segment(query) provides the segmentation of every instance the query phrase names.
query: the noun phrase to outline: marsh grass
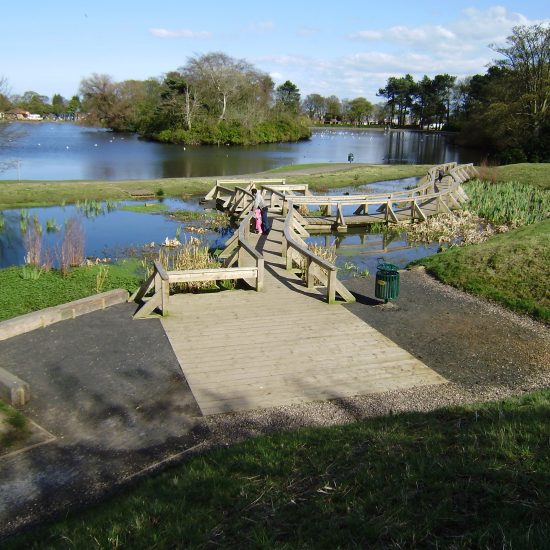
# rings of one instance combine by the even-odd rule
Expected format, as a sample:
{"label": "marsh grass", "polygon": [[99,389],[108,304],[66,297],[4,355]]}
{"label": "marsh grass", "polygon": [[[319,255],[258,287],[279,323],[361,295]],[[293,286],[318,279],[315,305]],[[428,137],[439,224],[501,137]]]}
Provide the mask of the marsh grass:
{"label": "marsh grass", "polygon": [[479,180],[474,180],[464,184],[464,188],[470,199],[466,205],[467,210],[495,224],[506,224],[513,227],[534,223],[545,219],[550,214],[550,191],[541,189],[528,184],[511,181],[497,184]]}
{"label": "marsh grass", "polygon": [[81,265],[84,259],[85,239],[82,224],[78,218],[73,217],[66,220],[63,238],[60,248],[59,255],[59,262],[62,273],[68,273],[69,269],[72,267]]}
{"label": "marsh grass", "polygon": [[550,390],[544,390],[518,398],[442,409],[433,412],[396,414],[333,427],[308,428],[249,439],[243,443],[205,453],[143,481],[99,505],[79,513],[69,512],[67,517],[5,543],[5,550],[49,548],[304,548],[454,548],[544,549],[550,539],[550,520],[548,486],[550,478],[550,422]]}

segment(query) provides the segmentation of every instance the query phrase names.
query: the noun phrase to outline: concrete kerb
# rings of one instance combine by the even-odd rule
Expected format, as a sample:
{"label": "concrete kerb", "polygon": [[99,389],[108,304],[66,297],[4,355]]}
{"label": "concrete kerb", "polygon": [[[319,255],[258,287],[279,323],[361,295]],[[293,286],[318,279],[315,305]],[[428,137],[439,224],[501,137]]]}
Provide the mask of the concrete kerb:
{"label": "concrete kerb", "polygon": [[[127,302],[128,292],[123,289],[116,289],[78,300],[30,313],[0,322],[0,341],[65,320],[72,319],[84,314],[93,312],[114,305]],[[30,397],[29,384],[4,369],[0,368],[0,398],[15,406],[21,406],[27,403]]]}

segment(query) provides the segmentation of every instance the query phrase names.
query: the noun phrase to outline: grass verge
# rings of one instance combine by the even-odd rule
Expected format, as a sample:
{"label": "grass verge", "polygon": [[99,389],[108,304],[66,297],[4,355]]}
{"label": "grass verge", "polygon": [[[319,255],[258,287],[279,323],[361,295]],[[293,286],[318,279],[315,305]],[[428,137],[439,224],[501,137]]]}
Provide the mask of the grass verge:
{"label": "grass verge", "polygon": [[547,488],[550,482],[550,425],[548,421],[550,390],[499,402],[383,417],[339,427],[307,429],[258,438],[195,458],[145,481],[98,506],[6,542],[4,548],[203,548],[207,547],[242,548],[545,548],[550,537],[550,502]]}
{"label": "grass verge", "polygon": [[[68,181],[56,182],[38,181],[24,182],[0,181],[0,209],[38,206],[89,201],[124,200],[132,199],[133,194],[145,194],[158,195],[162,189],[162,196],[180,196],[203,195],[212,188],[215,182],[214,178],[174,178],[143,180],[109,181]],[[348,186],[378,181],[395,179],[425,174],[429,166],[401,165],[380,165],[358,166],[351,168],[337,169],[330,162],[326,166],[328,171],[319,174],[292,176],[286,178],[289,183],[310,183],[313,189]]]}
{"label": "grass verge", "polygon": [[495,236],[483,243],[461,247],[454,247],[432,256],[418,260],[416,264],[424,265],[434,275],[443,282],[500,303],[516,311],[529,314],[548,323],[550,322],[550,297],[548,293],[548,280],[550,261],[550,219],[516,229]]}
{"label": "grass verge", "polygon": [[28,432],[28,421],[22,414],[4,402],[0,401],[0,449],[4,450],[8,449],[25,437]]}
{"label": "grass verge", "polygon": [[521,163],[501,166],[497,170],[497,182],[501,182],[516,181],[522,183],[526,183],[542,189],[550,189],[550,165],[547,163]]}
{"label": "grass verge", "polygon": [[79,299],[101,292],[119,288],[123,288],[133,291],[138,287],[142,278],[138,273],[139,262],[128,260],[119,264],[101,265],[89,267],[72,268],[66,277],[60,271],[54,270],[44,272],[36,279],[23,278],[24,266],[12,267],[0,270],[0,286],[2,290],[0,297],[0,320],[4,320],[34,311]]}

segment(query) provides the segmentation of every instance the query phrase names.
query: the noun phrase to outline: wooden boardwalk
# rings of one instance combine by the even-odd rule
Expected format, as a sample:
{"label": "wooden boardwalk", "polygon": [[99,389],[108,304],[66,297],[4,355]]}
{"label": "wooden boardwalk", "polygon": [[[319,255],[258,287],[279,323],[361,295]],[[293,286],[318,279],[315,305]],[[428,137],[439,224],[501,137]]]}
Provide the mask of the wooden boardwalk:
{"label": "wooden boardwalk", "polygon": [[205,415],[286,405],[401,389],[422,385],[444,383],[445,379],[340,305],[328,305],[317,290],[308,290],[296,276],[286,270],[281,255],[283,217],[274,219],[273,228],[268,237],[256,238],[256,247],[263,253],[266,264],[265,284],[262,292],[242,290],[209,294],[179,294],[170,297],[170,314],[162,319],[162,323],[197,402]]}

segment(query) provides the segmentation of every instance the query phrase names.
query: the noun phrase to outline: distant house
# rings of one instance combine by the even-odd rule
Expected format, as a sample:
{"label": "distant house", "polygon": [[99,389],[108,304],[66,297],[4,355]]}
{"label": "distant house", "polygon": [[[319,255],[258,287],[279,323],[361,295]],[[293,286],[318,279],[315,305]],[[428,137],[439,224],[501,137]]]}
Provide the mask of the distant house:
{"label": "distant house", "polygon": [[16,108],[10,110],[5,113],[5,117],[6,119],[15,120],[27,120],[31,113],[22,109]]}

